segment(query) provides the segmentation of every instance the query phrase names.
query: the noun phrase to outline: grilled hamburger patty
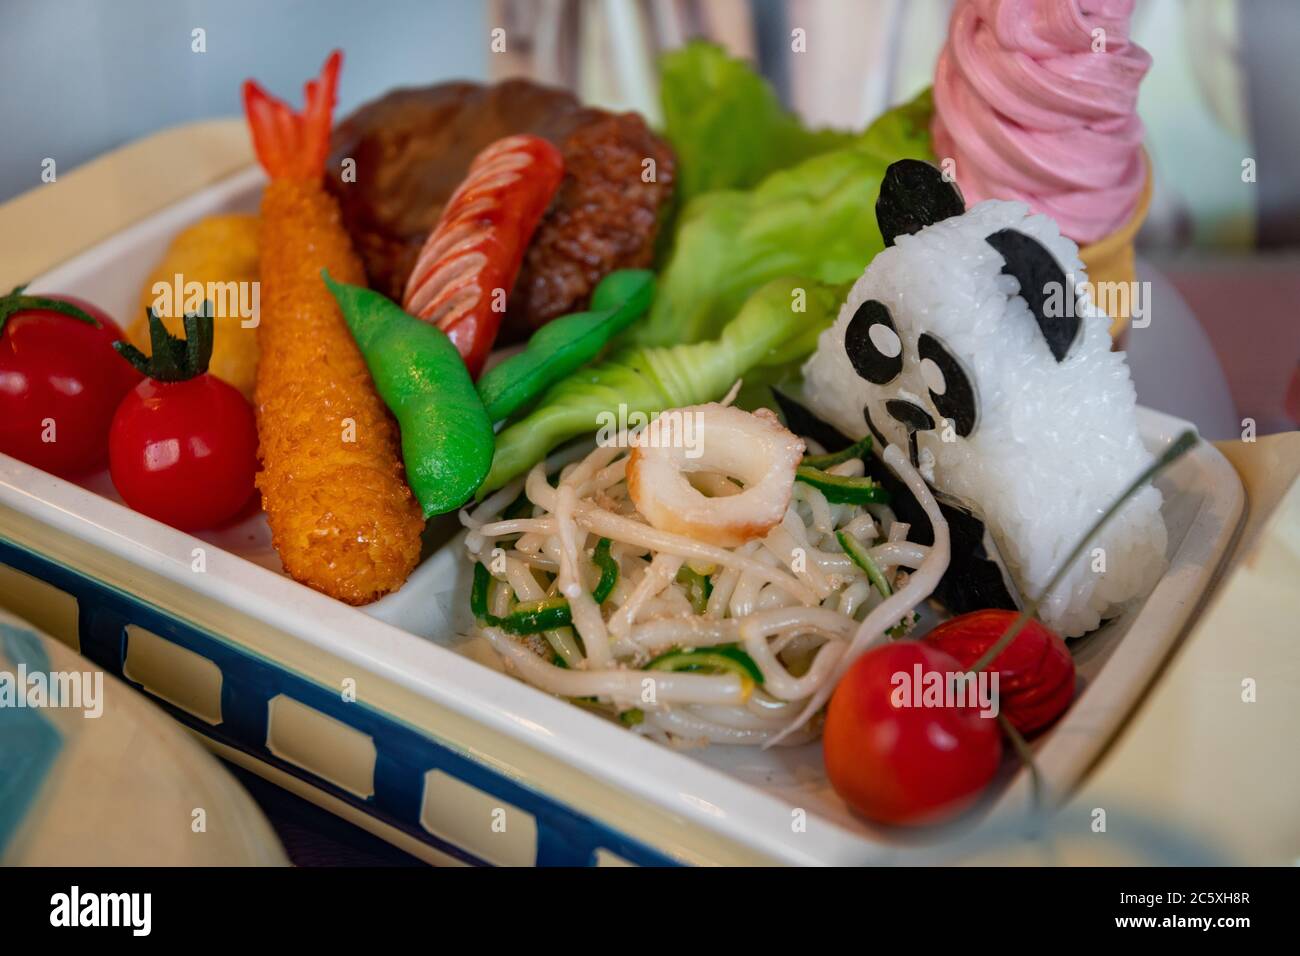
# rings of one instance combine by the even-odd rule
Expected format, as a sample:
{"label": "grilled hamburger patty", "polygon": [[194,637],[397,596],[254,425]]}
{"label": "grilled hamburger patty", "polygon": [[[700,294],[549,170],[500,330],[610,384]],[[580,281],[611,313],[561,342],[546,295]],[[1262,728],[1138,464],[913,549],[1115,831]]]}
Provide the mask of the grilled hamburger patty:
{"label": "grilled hamburger patty", "polygon": [[[335,128],[326,184],[341,206],[344,224],[364,261],[370,285],[399,301],[421,247],[476,154],[498,138],[528,132],[557,144],[565,160],[565,177],[556,198],[535,233],[510,299],[506,328],[527,331],[556,317],[585,308],[594,285],[611,270],[650,265],[661,213],[671,198],[676,163],[669,147],[634,113],[617,114],[581,106],[571,94],[524,80],[510,80],[492,86],[460,81],[394,91],[358,109]],[[355,182],[344,181],[344,159],[355,161]],[[643,177],[647,159],[654,159],[654,182]]]}

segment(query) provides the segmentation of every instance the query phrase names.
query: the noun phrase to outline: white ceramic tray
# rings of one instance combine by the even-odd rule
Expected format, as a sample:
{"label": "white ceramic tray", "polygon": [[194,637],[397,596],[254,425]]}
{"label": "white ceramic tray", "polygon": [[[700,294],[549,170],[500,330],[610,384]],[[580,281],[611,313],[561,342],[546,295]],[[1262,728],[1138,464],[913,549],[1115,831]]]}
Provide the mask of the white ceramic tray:
{"label": "white ceramic tray", "polygon": [[[427,557],[400,591],[360,611],[300,586],[283,575],[260,514],[233,528],[192,538],[121,506],[105,474],[73,485],[0,455],[0,542],[22,536],[24,547],[113,585],[254,655],[323,684],[341,673],[362,672],[363,701],[544,799],[676,862],[777,861],[796,863],[865,863],[907,859],[916,845],[875,830],[851,814],[826,783],[818,744],[761,751],[745,748],[675,751],[635,737],[610,722],[537,691],[463,654],[459,633],[468,624],[468,566],[460,557],[454,524],[431,527]],[[1063,720],[1037,742],[1037,759],[1051,794],[1067,793],[1106,746],[1175,645],[1215,579],[1243,515],[1243,491],[1234,470],[1212,446],[1202,443],[1160,480],[1169,539],[1169,570],[1146,601],[1073,645],[1084,690]],[[124,231],[32,283],[32,289],[85,295],[126,324],[137,301],[140,284],[177,230],[216,211],[255,211],[262,178],[250,169]],[[1188,425],[1150,410],[1140,410],[1141,435],[1152,449],[1161,448]],[[1027,800],[1027,774],[1008,774],[989,804],[1015,814]],[[319,802],[356,818],[359,803],[337,806],[338,788],[324,787]],[[441,827],[441,853],[468,843]],[[192,551],[207,544],[205,574],[192,571]],[[239,621],[223,629],[213,607],[230,608]],[[295,787],[308,795],[317,781],[303,773]],[[473,846],[463,857],[494,861]],[[42,528],[57,545],[42,547]],[[79,549],[100,560],[79,562]]]}

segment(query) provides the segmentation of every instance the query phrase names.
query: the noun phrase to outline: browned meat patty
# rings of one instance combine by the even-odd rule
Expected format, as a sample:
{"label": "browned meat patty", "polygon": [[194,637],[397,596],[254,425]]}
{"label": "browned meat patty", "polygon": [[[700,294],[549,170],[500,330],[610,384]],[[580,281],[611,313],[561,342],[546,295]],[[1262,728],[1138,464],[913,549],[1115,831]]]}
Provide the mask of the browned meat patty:
{"label": "browned meat patty", "polygon": [[[554,204],[539,227],[529,247],[512,296],[511,312],[515,312],[517,300],[520,316],[528,327],[535,328],[554,318],[584,308],[594,286],[611,270],[650,266],[661,212],[671,197],[675,166],[673,154],[666,144],[651,134],[637,113],[608,114],[579,126],[560,143],[565,162],[565,176]],[[654,173],[652,181],[647,181],[651,167]]]}
{"label": "browned meat patty", "polygon": [[[637,113],[616,114],[581,106],[571,94],[521,79],[496,84],[452,83],[395,91],[362,107],[338,125],[334,133],[326,183],[341,205],[344,223],[362,257],[372,286],[399,301],[420,249],[476,153],[499,138],[520,133],[539,135],[558,145],[565,159],[565,178],[554,202],[536,231],[510,299],[507,329],[535,328],[555,317],[584,309],[594,285],[616,268],[643,267],[651,262],[660,217],[671,198],[676,162],[668,145],[652,133]],[[345,181],[345,158],[355,162],[355,182]],[[645,182],[646,159],[654,159],[654,181]]]}

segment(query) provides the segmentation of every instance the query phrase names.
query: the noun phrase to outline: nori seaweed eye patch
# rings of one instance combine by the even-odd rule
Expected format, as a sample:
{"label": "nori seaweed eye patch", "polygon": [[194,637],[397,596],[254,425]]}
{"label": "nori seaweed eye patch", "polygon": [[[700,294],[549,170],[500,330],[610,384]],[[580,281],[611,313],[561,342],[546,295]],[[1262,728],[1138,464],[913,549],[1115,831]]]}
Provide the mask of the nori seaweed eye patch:
{"label": "nori seaweed eye patch", "polygon": [[1016,279],[1020,285],[1019,294],[1026,302],[1052,354],[1058,363],[1064,360],[1079,331],[1081,320],[1077,310],[1048,308],[1051,288],[1068,291],[1066,275],[1050,252],[1037,240],[1019,231],[1007,228],[988,235],[985,240],[1006,260],[1001,272]]}
{"label": "nori seaweed eye patch", "polygon": [[845,332],[845,350],[854,369],[861,377],[874,384],[885,385],[901,373],[903,366],[901,340],[888,309],[880,301],[872,299],[862,303],[856,311]]}
{"label": "nori seaweed eye patch", "polygon": [[918,340],[918,353],[921,358],[923,377],[926,372],[926,363],[930,363],[942,384],[942,388],[935,388],[927,379],[927,386],[936,409],[944,417],[953,421],[957,434],[962,437],[968,437],[974,430],[977,419],[977,399],[970,377],[960,363],[949,351],[938,338],[928,333],[922,333]]}

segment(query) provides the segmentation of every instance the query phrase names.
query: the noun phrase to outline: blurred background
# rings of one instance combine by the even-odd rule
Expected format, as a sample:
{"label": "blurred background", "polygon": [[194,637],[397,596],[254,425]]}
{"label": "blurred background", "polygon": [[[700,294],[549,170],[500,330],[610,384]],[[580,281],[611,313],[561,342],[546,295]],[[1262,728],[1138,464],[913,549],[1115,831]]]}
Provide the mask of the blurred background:
{"label": "blurred background", "polygon": [[[637,109],[657,121],[656,55],[694,36],[710,37],[759,65],[784,100],[811,122],[854,129],[928,85],[946,32],[951,0],[387,0],[372,4],[334,0],[0,0],[0,56],[8,83],[0,108],[6,148],[0,154],[0,202],[39,186],[43,159],[55,157],[61,174],[106,151],[167,126],[239,113],[238,83],[254,73],[280,95],[294,94],[332,46],[344,47],[349,62],[341,93],[340,114],[391,88],[455,78],[494,79],[516,74],[572,88],[597,105]],[[1128,343],[1142,401],[1194,419],[1211,438],[1233,437],[1249,416],[1261,433],[1293,428],[1300,419],[1300,320],[1300,162],[1300,58],[1300,4],[1293,0],[1136,0],[1134,37],[1155,59],[1141,90],[1140,109],[1155,170],[1155,196],[1138,244],[1167,320],[1132,332]],[[791,35],[798,28],[807,36],[807,53],[792,52]],[[1244,160],[1255,161],[1255,182],[1242,181]],[[492,49],[493,30],[505,30],[505,51]]]}
{"label": "blurred background", "polygon": [[[705,35],[758,64],[785,101],[812,123],[856,129],[928,85],[946,33],[951,0],[389,0],[366,6],[351,0],[0,0],[0,43],[9,93],[0,103],[7,147],[0,156],[0,201],[39,184],[41,159],[56,156],[62,170],[158,129],[184,122],[239,113],[238,83],[255,72],[269,87],[286,94],[315,72],[326,50],[341,45],[349,58],[339,109],[344,112],[394,86],[521,75],[576,89],[597,105],[631,108],[658,119],[655,53]],[[1300,243],[1300,132],[1300,63],[1293,54],[1300,35],[1300,5],[1292,0],[1137,0],[1133,37],[1153,55],[1154,67],[1143,82],[1140,107],[1157,170],[1155,203],[1143,238],[1148,247],[1270,248]],[[797,26],[811,38],[808,55],[791,52],[790,34]],[[1241,158],[1257,159],[1258,183],[1241,182]],[[506,29],[506,51],[490,52],[491,29]],[[203,51],[196,51],[195,29],[203,30]]]}
{"label": "blurred background", "polygon": [[[0,0],[0,55],[7,86],[0,104],[0,204],[42,186],[42,164],[54,158],[60,176],[110,150],[172,126],[240,114],[239,85],[249,75],[296,104],[303,79],[315,75],[327,51],[340,46],[348,56],[337,116],[391,89],[460,78],[489,81],[517,75],[572,89],[592,104],[639,111],[659,123],[656,57],[694,37],[710,38],[757,65],[785,103],[813,124],[855,129],[930,85],[953,0],[379,0]],[[1154,168],[1154,202],[1139,238],[1139,277],[1152,283],[1153,322],[1130,330],[1126,344],[1140,402],[1191,420],[1211,439],[1240,439],[1249,420],[1260,434],[1295,429],[1300,421],[1300,130],[1300,0],[1136,0],[1133,35],[1155,61],[1142,85],[1139,107]],[[300,863],[400,863],[414,860],[257,777],[235,771],[273,822],[293,861]],[[806,38],[806,52],[791,49],[795,30]],[[1253,182],[1242,177],[1246,161],[1254,165]]]}

